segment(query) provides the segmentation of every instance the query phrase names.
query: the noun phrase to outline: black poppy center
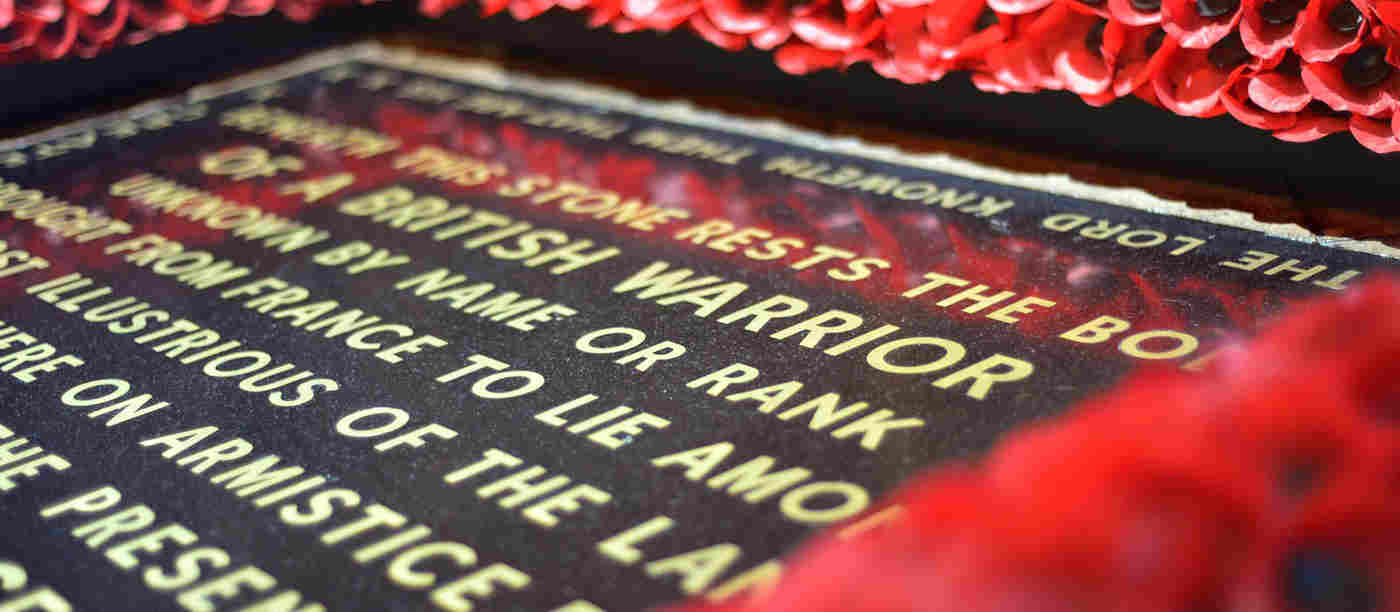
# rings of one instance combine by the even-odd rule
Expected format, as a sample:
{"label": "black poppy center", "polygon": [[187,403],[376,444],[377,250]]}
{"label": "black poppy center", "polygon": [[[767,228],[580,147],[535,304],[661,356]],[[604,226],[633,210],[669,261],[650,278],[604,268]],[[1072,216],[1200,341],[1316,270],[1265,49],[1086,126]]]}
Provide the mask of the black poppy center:
{"label": "black poppy center", "polygon": [[1350,1],[1344,0],[1330,11],[1327,17],[1327,23],[1335,31],[1346,34],[1358,31],[1364,23],[1363,15]]}
{"label": "black poppy center", "polygon": [[1150,56],[1154,55],[1164,42],[1166,34],[1164,29],[1157,29],[1146,38],[1144,44],[1144,48],[1146,55]]}
{"label": "black poppy center", "polygon": [[1105,4],[1106,0],[1078,0],[1083,4],[1090,6],[1101,6]]}
{"label": "black poppy center", "polygon": [[984,8],[979,14],[974,26],[974,31],[980,31],[999,23],[999,19],[996,13],[989,8]]}
{"label": "black poppy center", "polygon": [[1299,14],[1307,5],[1307,0],[1272,0],[1261,4],[1258,8],[1258,13],[1264,22],[1273,25],[1281,25],[1293,23]]}
{"label": "black poppy center", "polygon": [[1221,17],[1233,14],[1235,10],[1239,7],[1239,0],[1196,0],[1195,4],[1199,16],[1203,18],[1209,19]]}
{"label": "black poppy center", "polygon": [[1223,71],[1228,71],[1250,60],[1251,56],[1243,44],[1237,31],[1218,42],[1210,48],[1207,54],[1208,61],[1217,68]]}
{"label": "black poppy center", "polygon": [[1149,13],[1159,11],[1161,4],[1161,0],[1130,0],[1131,7],[1140,12]]}
{"label": "black poppy center", "polygon": [[1389,77],[1393,69],[1385,60],[1386,48],[1379,45],[1371,45],[1360,49],[1349,57],[1343,67],[1342,74],[1347,83],[1356,88],[1367,88],[1377,84]]}
{"label": "black poppy center", "polygon": [[1089,52],[1097,56],[1101,55],[1105,28],[1108,20],[1100,18],[1087,32],[1084,39],[1084,43]]}
{"label": "black poppy center", "polygon": [[1365,569],[1327,550],[1321,549],[1304,549],[1294,553],[1284,569],[1283,584],[1286,597],[1301,612],[1373,612],[1379,609],[1379,592]]}

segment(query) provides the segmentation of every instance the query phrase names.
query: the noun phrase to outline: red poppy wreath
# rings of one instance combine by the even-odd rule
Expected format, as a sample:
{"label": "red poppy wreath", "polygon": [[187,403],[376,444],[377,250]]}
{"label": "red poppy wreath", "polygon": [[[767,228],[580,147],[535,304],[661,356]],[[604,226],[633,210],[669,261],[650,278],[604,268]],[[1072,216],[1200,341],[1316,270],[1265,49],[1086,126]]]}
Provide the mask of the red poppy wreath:
{"label": "red poppy wreath", "polygon": [[[714,45],[734,52],[750,46],[771,52],[780,69],[797,74],[867,62],[878,74],[912,84],[938,80],[951,71],[967,71],[978,88],[997,93],[1068,90],[1096,107],[1130,95],[1181,115],[1206,118],[1225,114],[1286,141],[1303,142],[1345,130],[1374,152],[1400,151],[1400,43],[1394,26],[1400,23],[1400,0],[480,0],[485,15],[505,11],[524,21],[555,7],[586,12],[590,25],[620,32],[687,29]],[[276,9],[294,20],[308,20],[324,5],[351,3],[357,0],[0,0],[0,62],[50,60],[70,55],[91,56],[117,44],[142,42],[158,34],[232,15],[258,15]],[[422,13],[438,17],[465,0],[419,0]]]}
{"label": "red poppy wreath", "polygon": [[1014,432],[975,465],[947,467],[913,480],[864,517],[814,540],[779,572],[749,574],[717,604],[699,603],[670,612],[1363,612],[1400,611],[1400,513],[1396,512],[1400,439],[1396,424],[1397,375],[1400,371],[1400,283],[1381,280],[1344,295],[1316,299],[1271,326],[1255,341],[1222,350],[1203,373],[1189,374],[1177,369],[1139,372],[1114,391],[1082,404],[1064,417]]}

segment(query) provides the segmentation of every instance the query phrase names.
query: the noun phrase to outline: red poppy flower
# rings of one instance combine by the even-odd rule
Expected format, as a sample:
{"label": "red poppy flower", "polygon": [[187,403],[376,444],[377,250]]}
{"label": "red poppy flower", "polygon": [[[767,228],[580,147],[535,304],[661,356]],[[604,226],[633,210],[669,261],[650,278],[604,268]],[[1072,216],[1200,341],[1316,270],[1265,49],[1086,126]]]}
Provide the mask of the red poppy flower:
{"label": "red poppy flower", "polygon": [[1400,0],[1371,0],[1369,3],[1371,9],[1382,23],[1392,29],[1400,28]]}
{"label": "red poppy flower", "polygon": [[1181,115],[1201,117],[1215,116],[1224,113],[1225,109],[1220,101],[1220,95],[1248,69],[1258,64],[1260,60],[1249,55],[1235,34],[1213,45],[1210,49],[1177,49],[1171,59],[1153,75],[1151,82],[1158,101],[1166,108]]}
{"label": "red poppy flower", "polygon": [[1297,119],[1292,127],[1274,132],[1273,137],[1290,142],[1309,142],[1349,128],[1349,114],[1333,111],[1321,102],[1315,101],[1297,113]]}
{"label": "red poppy flower", "polygon": [[1019,28],[1018,36],[1005,44],[993,46],[986,51],[982,70],[1013,92],[1032,92],[1047,88],[1052,89],[1062,89],[1065,83],[1056,73],[1052,54],[1055,50],[1047,44],[1060,39],[1057,28],[1078,13],[1071,11],[1063,4],[1056,4],[1037,15],[1024,28]]}
{"label": "red poppy flower", "polygon": [[228,12],[233,15],[242,16],[258,16],[268,13],[276,5],[276,0],[230,0],[229,5]]}
{"label": "red poppy flower", "polygon": [[277,10],[289,19],[294,21],[303,22],[313,19],[320,11],[324,4],[319,0],[277,0]]}
{"label": "red poppy flower", "polygon": [[[1007,14],[999,14],[983,1],[974,0],[965,2],[936,2],[923,12],[923,23],[908,32],[917,37],[915,42],[920,48],[920,54],[931,59],[935,57],[946,59],[968,58],[980,55],[994,45],[1006,40],[1010,36],[1013,24],[1020,18]],[[897,37],[901,43],[909,42],[893,26],[887,25],[886,37]]]}
{"label": "red poppy flower", "polygon": [[602,27],[620,18],[621,12],[621,0],[594,0],[587,9],[589,13],[586,23],[588,27],[593,28]]}
{"label": "red poppy flower", "polygon": [[[843,68],[862,62],[868,63],[874,71],[882,76],[908,84],[916,84],[928,82],[930,76],[924,68],[924,62],[918,51],[918,34],[895,35],[890,28],[906,27],[911,30],[921,29],[922,8],[895,9],[893,13],[886,15],[886,25],[885,36],[873,41],[871,45],[853,50],[843,57]],[[902,55],[895,50],[896,45],[903,47]]]}
{"label": "red poppy flower", "polygon": [[0,33],[0,52],[8,55],[17,53],[22,50],[28,49],[38,37],[46,22],[22,14],[16,16],[12,21],[9,27]]}
{"label": "red poppy flower", "polygon": [[[590,27],[609,26],[618,33],[685,27],[719,48],[738,52],[749,45],[774,52],[779,67],[798,74],[867,62],[878,74],[910,84],[938,80],[951,70],[967,70],[978,89],[1001,93],[1065,89],[1097,107],[1129,94],[1182,115],[1208,117],[1225,113],[1286,140],[1308,140],[1348,128],[1372,150],[1393,148],[1384,126],[1400,105],[1400,36],[1387,25],[1400,20],[1400,0],[790,0],[620,0],[481,0],[484,15],[508,10],[516,19],[531,19],[556,6],[587,13]],[[327,2],[319,0],[0,0],[0,62],[52,59],[69,54],[92,56],[120,42],[132,45],[189,24],[215,21],[224,14],[261,15],[275,6],[293,20],[311,19]],[[420,11],[436,17],[465,0],[420,0]]]}
{"label": "red poppy flower", "polygon": [[80,16],[70,11],[60,20],[45,24],[39,31],[33,43],[32,49],[39,59],[50,60],[60,58],[67,54],[76,40]]}
{"label": "red poppy flower", "polygon": [[499,13],[505,10],[509,7],[511,0],[480,0],[480,13],[484,16],[491,16]]}
{"label": "red poppy flower", "polygon": [[1209,48],[1233,32],[1240,20],[1242,12],[1240,0],[1163,0],[1161,26],[1170,34],[1177,38],[1182,47],[1196,49]]}
{"label": "red poppy flower", "polygon": [[1350,0],[1311,0],[1301,17],[1301,22],[1294,36],[1294,50],[1307,62],[1326,62],[1335,59],[1338,55],[1356,50],[1360,45],[1368,29],[1367,16]]}
{"label": "red poppy flower", "polygon": [[114,40],[126,24],[129,9],[127,0],[113,0],[99,13],[91,15],[83,15],[79,26],[79,35],[83,41],[92,44],[99,44]]}
{"label": "red poppy flower", "polygon": [[686,22],[692,14],[696,12],[700,6],[699,0],[621,0],[621,7],[622,13],[631,19],[648,28],[663,31],[669,31]]}
{"label": "red poppy flower", "polygon": [[1355,139],[1361,144],[1371,150],[1380,153],[1387,153],[1400,151],[1400,141],[1390,122],[1377,120],[1353,114],[1349,126],[1350,130]]}
{"label": "red poppy flower", "polygon": [[997,94],[1002,94],[1017,93],[1016,91],[990,74],[978,72],[971,75],[971,81],[975,87],[981,91]]}
{"label": "red poppy flower", "polygon": [[[1247,348],[1227,347],[1206,371],[1195,377],[1166,370],[1139,373],[1113,393],[1081,404],[1070,416],[1014,433],[998,444],[978,469],[955,466],[917,479],[890,498],[904,510],[898,517],[846,538],[824,536],[802,553],[763,600],[702,609],[757,612],[784,610],[888,612],[955,609],[1039,612],[1128,609],[1161,612],[1195,609],[1203,602],[1212,610],[1383,610],[1400,576],[1400,517],[1393,511],[1397,490],[1394,467],[1400,448],[1390,417],[1371,412],[1378,406],[1391,407],[1400,334],[1400,287],[1375,283],[1342,299],[1313,302],[1303,314],[1280,321]],[[1372,337],[1355,342],[1360,326]],[[1318,386],[1312,374],[1333,383]]]}
{"label": "red poppy flower", "polygon": [[466,0],[419,0],[418,7],[419,12],[429,17],[434,18],[440,17],[448,11],[462,4]]}
{"label": "red poppy flower", "polygon": [[847,51],[867,45],[880,34],[885,22],[873,3],[866,4],[859,11],[849,11],[844,3],[834,0],[819,0],[792,9],[791,26],[793,34],[814,47],[832,51]]}
{"label": "red poppy flower", "polygon": [[854,51],[845,58],[844,63],[848,66],[863,62],[868,64],[874,72],[886,78],[899,81],[904,84],[911,85],[926,83],[941,78],[942,74],[936,78],[922,68],[921,63],[910,66],[901,65],[889,51],[878,51],[874,49],[866,48]]}
{"label": "red poppy flower", "polygon": [[65,14],[64,0],[16,0],[14,7],[14,12],[46,23],[56,22]]}
{"label": "red poppy flower", "polygon": [[1284,50],[1292,47],[1297,33],[1303,22],[1302,15],[1309,0],[1244,0],[1239,26],[1242,41],[1251,54],[1261,57],[1271,57]]}
{"label": "red poppy flower", "polygon": [[716,46],[731,52],[736,52],[744,49],[747,45],[747,37],[722,30],[715,26],[708,18],[704,12],[698,12],[693,14],[688,22],[689,27],[705,40]]}
{"label": "red poppy flower", "polygon": [[166,0],[169,5],[184,16],[191,23],[207,23],[216,19],[224,13],[229,4],[229,0]]}
{"label": "red poppy flower", "polygon": [[1288,129],[1296,123],[1297,115],[1293,112],[1275,112],[1264,108],[1253,102],[1248,95],[1248,83],[1244,81],[1237,81],[1235,85],[1229,88],[1221,94],[1221,101],[1229,114],[1244,124],[1257,128],[1271,131]]}
{"label": "red poppy flower", "polygon": [[1115,58],[1115,70],[1112,92],[1118,96],[1126,96],[1148,84],[1152,76],[1174,55],[1178,45],[1175,39],[1158,26],[1146,26],[1125,28],[1124,39]]}
{"label": "red poppy flower", "polygon": [[556,6],[555,0],[511,0],[508,5],[507,8],[512,17],[521,21],[531,19],[543,13]]}
{"label": "red poppy flower", "polygon": [[1382,609],[1385,592],[1400,582],[1400,545],[1395,535],[1400,528],[1393,510],[1394,493],[1389,487],[1377,485],[1375,474],[1389,466],[1376,462],[1358,469],[1335,469],[1339,481],[1330,490],[1310,494],[1318,499],[1295,511],[1296,517],[1277,528],[1273,538],[1254,554],[1248,569],[1237,583],[1229,598],[1233,609],[1281,610],[1330,605],[1326,601],[1346,601],[1350,607]]}
{"label": "red poppy flower", "polygon": [[786,2],[781,0],[702,0],[702,8],[707,19],[715,28],[726,33],[747,36],[756,47],[766,50],[771,49],[784,42],[790,36],[789,15]]}
{"label": "red poppy flower", "polygon": [[129,19],[143,30],[149,31],[148,36],[138,32],[133,32],[128,36],[138,41],[143,41],[156,34],[174,31],[183,28],[187,23],[186,18],[173,8],[167,5],[161,0],[129,0]]}
{"label": "red poppy flower", "polygon": [[1117,100],[1118,96],[1110,89],[1097,94],[1081,94],[1080,98],[1087,104],[1094,107],[1101,107],[1106,106]]}
{"label": "red poppy flower", "polygon": [[[868,62],[873,70],[882,76],[908,84],[916,84],[939,80],[956,67],[953,61],[939,58],[916,40],[911,40],[906,44],[901,44],[900,48],[892,50],[893,42],[887,38],[867,47],[855,50],[848,54],[845,61],[847,65],[859,62]],[[919,9],[900,9],[906,11]]]}
{"label": "red poppy flower", "polygon": [[780,0],[775,0],[765,3],[747,2],[743,0],[703,0],[702,9],[716,27],[728,33],[746,35],[754,33],[767,27],[785,10],[785,4]]}
{"label": "red poppy flower", "polygon": [[107,7],[111,0],[66,0],[68,8],[81,14],[88,15],[96,14],[101,12]]}
{"label": "red poppy flower", "polygon": [[779,68],[791,74],[804,74],[841,65],[845,55],[840,52],[821,49],[801,42],[794,41],[785,44],[775,52],[774,59]]}
{"label": "red poppy flower", "polygon": [[1369,116],[1379,115],[1394,108],[1400,95],[1400,79],[1393,66],[1386,61],[1386,49],[1378,45],[1368,45],[1349,55],[1339,57],[1331,62],[1317,62],[1305,64],[1302,69],[1302,77],[1305,85],[1313,97],[1340,111],[1348,111]]}
{"label": "red poppy flower", "polygon": [[[1231,452],[1221,452],[1203,421],[1172,417],[1166,410],[1154,409],[1165,392],[1190,405],[1209,404],[1212,399],[1179,376],[1143,375],[1132,381],[1137,383],[1108,401],[1091,402],[1080,408],[1075,422],[1034,430],[1008,439],[987,463],[987,482],[1003,497],[1006,508],[1024,508],[1026,526],[1009,539],[1023,560],[1055,561],[1038,567],[1040,578],[1080,585],[1107,598],[1082,609],[1105,610],[1124,609],[1114,602],[1134,601],[1133,609],[1180,610],[1186,601],[1206,601],[1225,582],[1238,558],[1227,559],[1223,552],[1255,542],[1266,489],[1264,477],[1250,473]],[[1014,585],[1019,577],[1002,570],[1000,578]],[[1136,406],[1140,414],[1125,414],[1125,406]],[[1164,429],[1175,433],[1169,439],[1159,435]],[[1075,500],[1094,502],[1076,507]]]}
{"label": "red poppy flower", "polygon": [[1113,20],[1120,22],[1126,25],[1133,25],[1138,26],[1156,24],[1162,20],[1161,5],[1161,0],[1107,0],[1107,6]]}
{"label": "red poppy flower", "polygon": [[1091,14],[1072,12],[1064,24],[1056,30],[1062,35],[1052,43],[1051,55],[1055,73],[1068,90],[1080,95],[1095,96],[1108,91],[1113,82],[1114,68],[1114,59],[1125,40],[1123,26]]}
{"label": "red poppy flower", "polygon": [[763,50],[772,50],[786,42],[792,35],[790,20],[785,18],[782,21],[776,22],[771,26],[751,35],[750,42],[756,48]]}
{"label": "red poppy flower", "polygon": [[985,65],[981,70],[997,82],[997,87],[983,91],[1031,93],[1060,84],[1054,73],[1054,67],[1042,48],[1033,42],[1019,40],[1003,45],[998,45],[988,50],[985,56]]}
{"label": "red poppy flower", "polygon": [[1070,9],[1083,13],[1092,14],[1112,21],[1116,21],[1108,7],[1106,0],[1066,0]]}
{"label": "red poppy flower", "polygon": [[866,47],[853,51],[851,55],[867,61],[887,60],[899,55],[907,61],[911,59],[922,60],[921,49],[928,47],[929,33],[925,27],[925,17],[928,10],[924,7],[914,7],[906,8],[892,7],[888,10],[881,10],[884,14],[884,24],[882,35]]}
{"label": "red poppy flower", "polygon": [[1288,52],[1279,64],[1272,69],[1255,75],[1247,83],[1247,93],[1250,101],[1267,111],[1276,113],[1295,112],[1307,106],[1313,99],[1302,79],[1301,72],[1301,63],[1296,54]]}
{"label": "red poppy flower", "polygon": [[648,28],[645,23],[623,16],[617,16],[607,23],[608,27],[614,32],[620,34],[628,34],[643,31]]}
{"label": "red poppy flower", "polygon": [[995,11],[999,13],[1012,14],[1018,15],[1031,13],[1043,9],[1051,4],[1055,0],[987,0],[987,5]]}

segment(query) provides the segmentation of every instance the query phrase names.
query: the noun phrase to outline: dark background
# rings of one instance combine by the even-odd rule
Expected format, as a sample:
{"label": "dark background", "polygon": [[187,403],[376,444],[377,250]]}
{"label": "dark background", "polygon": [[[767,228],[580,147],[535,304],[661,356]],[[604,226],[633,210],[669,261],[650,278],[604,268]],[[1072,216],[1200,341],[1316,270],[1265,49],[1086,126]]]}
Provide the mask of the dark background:
{"label": "dark background", "polygon": [[[1371,153],[1344,132],[1310,144],[1285,143],[1225,116],[1208,120],[1180,117],[1131,98],[1094,109],[1068,93],[994,95],[977,91],[964,76],[955,74],[938,83],[910,86],[882,78],[864,66],[797,77],[780,72],[766,52],[726,53],[686,32],[619,35],[606,30],[589,30],[579,15],[556,10],[524,24],[503,15],[482,19],[470,5],[436,21],[417,16],[412,1],[332,10],[309,24],[294,24],[279,16],[231,19],[213,26],[188,29],[138,46],[117,49],[97,59],[0,67],[0,83],[10,84],[0,103],[0,136],[8,136],[93,112],[112,110],[159,95],[171,95],[202,82],[282,61],[315,49],[372,37],[494,58],[578,78],[620,80],[677,97],[707,96],[728,101],[727,108],[775,108],[874,124],[907,136],[925,136],[986,148],[1029,153],[1051,159],[1034,170],[1057,170],[1056,162],[1171,178],[1157,193],[1181,198],[1171,181],[1196,181],[1245,191],[1282,201],[1305,211],[1325,208],[1389,213],[1391,194],[1400,190],[1400,158]],[[1188,198],[1199,204],[1252,208],[1208,197]],[[1109,183],[1137,184],[1141,181],[1120,179]]]}

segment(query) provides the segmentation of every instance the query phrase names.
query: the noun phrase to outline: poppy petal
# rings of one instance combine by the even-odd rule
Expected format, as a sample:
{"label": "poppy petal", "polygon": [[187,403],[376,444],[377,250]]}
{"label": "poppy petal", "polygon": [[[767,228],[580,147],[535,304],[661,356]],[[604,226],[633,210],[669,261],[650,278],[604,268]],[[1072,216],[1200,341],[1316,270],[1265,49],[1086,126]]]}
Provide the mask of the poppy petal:
{"label": "poppy petal", "polygon": [[1011,14],[1026,14],[1038,11],[1050,5],[1055,0],[987,0],[987,6],[1000,13]]}
{"label": "poppy petal", "polygon": [[[240,16],[257,16],[266,14],[276,5],[276,0],[231,0],[229,4],[228,12],[233,15]],[[424,2],[420,2],[420,7],[428,1],[424,0]]]}
{"label": "poppy petal", "polygon": [[96,14],[83,16],[79,25],[79,33],[81,37],[90,43],[102,43],[110,41],[116,38],[126,24],[128,13],[128,3],[124,0],[115,0],[107,4],[104,10]]}
{"label": "poppy petal", "polygon": [[1336,11],[1344,9],[1341,4],[1350,0],[1312,0],[1300,18],[1301,23],[1296,33],[1294,50],[1305,60],[1311,62],[1328,62],[1343,54],[1356,50],[1361,45],[1363,36],[1367,29],[1365,13],[1360,13],[1361,25],[1351,33],[1339,31],[1329,24],[1329,17]]}
{"label": "poppy petal", "polygon": [[89,15],[96,14],[102,12],[111,0],[67,0],[67,3],[70,8],[82,14]]}
{"label": "poppy petal", "polygon": [[1274,132],[1274,137],[1289,142],[1310,142],[1334,133],[1349,129],[1348,120],[1336,117],[1313,115],[1304,116],[1300,115],[1292,127]]}
{"label": "poppy petal", "polygon": [[1265,110],[1272,112],[1295,112],[1305,107],[1313,98],[1301,77],[1282,74],[1275,72],[1267,72],[1253,77],[1247,84],[1247,92],[1250,100]]}
{"label": "poppy petal", "polygon": [[1248,97],[1243,95],[1238,95],[1244,83],[1222,94],[1220,100],[1230,115],[1245,124],[1257,128],[1272,131],[1286,129],[1293,126],[1297,120],[1296,114],[1292,112],[1271,112],[1252,103]]}
{"label": "poppy petal", "polygon": [[0,53],[14,53],[29,48],[38,37],[46,22],[24,15],[19,15],[14,19],[9,27],[0,32]]}
{"label": "poppy petal", "polygon": [[1220,41],[1234,31],[1241,18],[1243,4],[1237,4],[1235,9],[1227,16],[1212,18],[1205,18],[1198,13],[1198,0],[1163,0],[1161,9],[1162,17],[1161,26],[1179,41],[1182,47],[1196,49],[1205,49]]}
{"label": "poppy petal", "polygon": [[49,23],[57,22],[65,14],[65,5],[63,0],[17,0],[14,4],[13,11],[18,14],[27,16],[33,19]]}
{"label": "poppy petal", "polygon": [[[1114,20],[1124,24],[1136,26],[1158,24],[1162,18],[1160,8],[1147,8],[1152,6],[1155,2],[1140,0],[1136,3],[1131,0],[1107,0],[1108,9]],[[1161,3],[1155,3],[1159,7]]]}
{"label": "poppy petal", "polygon": [[34,51],[39,58],[49,60],[61,58],[67,54],[76,40],[80,16],[70,12],[61,20],[47,24],[41,29],[33,44]]}
{"label": "poppy petal", "polygon": [[1400,78],[1394,71],[1382,82],[1364,89],[1357,89],[1349,84],[1343,74],[1341,63],[1345,60],[1338,60],[1333,62],[1306,63],[1302,69],[1302,80],[1312,96],[1334,109],[1373,116],[1389,110],[1394,106],[1395,98],[1392,92],[1400,85]]}
{"label": "poppy petal", "polygon": [[1225,111],[1220,104],[1220,94],[1246,66],[1238,66],[1231,72],[1224,72],[1210,63],[1205,50],[1195,49],[1180,49],[1173,60],[1153,75],[1152,84],[1157,97],[1164,107],[1182,115],[1203,117],[1217,115]]}
{"label": "poppy petal", "polygon": [[729,33],[746,35],[755,33],[770,25],[773,21],[767,11],[750,11],[742,0],[703,0],[702,5],[704,13],[715,27]]}
{"label": "poppy petal", "polygon": [[712,24],[703,12],[696,12],[691,18],[688,23],[693,30],[707,41],[716,46],[732,52],[742,51],[747,45],[748,38],[742,35],[730,33],[722,30]]}
{"label": "poppy petal", "polygon": [[791,74],[801,75],[841,65],[844,56],[841,52],[821,49],[814,46],[798,42],[790,42],[779,48],[775,53],[774,58],[779,68]]}
{"label": "poppy petal", "polygon": [[[1246,49],[1252,54],[1259,57],[1271,57],[1293,46],[1296,34],[1301,26],[1303,13],[1306,9],[1306,4],[1300,4],[1301,0],[1244,0],[1239,27],[1241,38]],[[1262,11],[1267,6],[1270,11],[1270,18],[1277,23],[1267,21]],[[1287,14],[1294,7],[1299,7],[1299,13],[1291,17]]]}
{"label": "poppy petal", "polygon": [[1389,123],[1360,116],[1352,116],[1349,127],[1352,134],[1358,142],[1369,149],[1378,153],[1388,153],[1400,151],[1400,141]]}

